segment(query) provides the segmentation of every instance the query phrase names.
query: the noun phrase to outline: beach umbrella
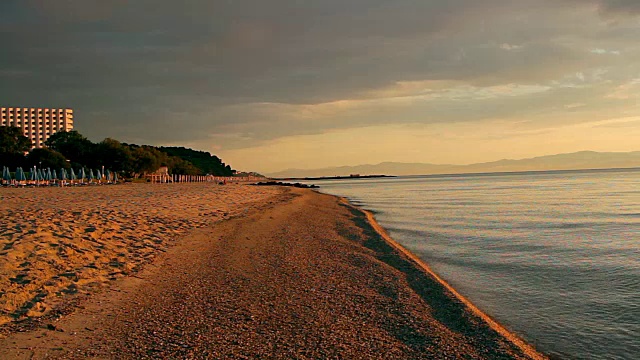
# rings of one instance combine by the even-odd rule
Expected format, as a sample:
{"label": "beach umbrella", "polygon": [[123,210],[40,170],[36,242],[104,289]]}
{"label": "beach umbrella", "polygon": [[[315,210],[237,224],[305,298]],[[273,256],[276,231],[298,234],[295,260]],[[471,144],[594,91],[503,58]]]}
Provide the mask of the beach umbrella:
{"label": "beach umbrella", "polygon": [[10,183],[12,179],[11,176],[11,174],[9,168],[5,167],[3,167],[3,180],[4,180]]}
{"label": "beach umbrella", "polygon": [[[21,167],[18,167],[16,170],[15,175],[16,181],[22,181],[26,180],[26,178],[23,172]],[[22,178],[25,177],[24,179]]]}
{"label": "beach umbrella", "polygon": [[44,179],[44,177],[41,169],[37,169],[36,174],[36,180],[40,181]]}
{"label": "beach umbrella", "polygon": [[85,176],[86,178],[86,174],[83,166],[79,171],[79,175],[78,175],[80,179],[81,182],[84,182]]}
{"label": "beach umbrella", "polygon": [[64,168],[61,168],[60,173],[60,180],[64,181],[68,179],[66,171]]}
{"label": "beach umbrella", "polygon": [[77,180],[77,177],[72,167],[70,170],[70,175],[69,173],[70,180]]}
{"label": "beach umbrella", "polygon": [[117,183],[118,179],[118,177],[117,173],[114,173],[114,183]]}
{"label": "beach umbrella", "polygon": [[55,181],[56,180],[58,180],[58,178],[55,168],[53,171],[52,169],[52,174],[51,179]]}
{"label": "beach umbrella", "polygon": [[9,169],[7,167],[3,167],[3,174],[2,176],[3,180],[9,181],[13,180],[11,178],[11,175]]}
{"label": "beach umbrella", "polygon": [[90,182],[95,179],[94,174],[92,169],[90,169],[89,172],[88,176],[89,182]]}
{"label": "beach umbrella", "polygon": [[108,182],[112,181],[111,180],[111,172],[107,169],[105,173],[105,177]]}
{"label": "beach umbrella", "polygon": [[49,181],[54,180],[53,177],[53,175],[50,168],[47,168],[47,170],[45,176],[45,180]]}
{"label": "beach umbrella", "polygon": [[100,180],[102,179],[102,175],[100,170],[97,170],[96,173],[96,177],[99,181]]}

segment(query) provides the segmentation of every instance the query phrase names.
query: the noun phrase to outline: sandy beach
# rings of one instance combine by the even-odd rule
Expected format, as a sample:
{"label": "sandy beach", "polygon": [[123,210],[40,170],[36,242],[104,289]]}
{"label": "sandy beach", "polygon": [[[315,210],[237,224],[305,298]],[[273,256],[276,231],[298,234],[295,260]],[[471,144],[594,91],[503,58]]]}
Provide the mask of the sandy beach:
{"label": "sandy beach", "polygon": [[53,188],[0,189],[0,316],[0,324],[28,317],[37,317],[53,308],[68,295],[87,292],[119,277],[133,273],[171,246],[179,236],[193,229],[211,224],[220,220],[245,213],[270,201],[279,191],[273,188],[254,189],[236,185],[220,186],[210,184],[201,184],[147,185],[148,184],[91,187]]}
{"label": "sandy beach", "polygon": [[131,359],[150,358],[275,358],[494,359],[545,358],[457,295],[409,253],[389,239],[368,214],[335,197],[303,189],[233,185],[189,184],[181,185],[140,185],[69,189],[0,189],[3,211],[0,232],[0,298],[4,325],[0,326],[0,348],[5,350],[6,358],[119,358]]}

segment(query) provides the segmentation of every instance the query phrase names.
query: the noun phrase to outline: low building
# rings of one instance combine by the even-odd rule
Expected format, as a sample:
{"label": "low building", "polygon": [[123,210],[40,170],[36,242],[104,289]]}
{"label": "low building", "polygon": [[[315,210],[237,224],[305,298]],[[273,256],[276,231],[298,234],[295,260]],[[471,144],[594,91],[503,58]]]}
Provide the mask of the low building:
{"label": "low building", "polygon": [[69,131],[73,130],[74,122],[73,110],[68,108],[50,109],[52,108],[28,108],[0,107],[0,126],[12,126],[21,128],[25,136],[32,141],[32,147],[38,148],[43,147],[46,140],[55,133],[61,131]]}

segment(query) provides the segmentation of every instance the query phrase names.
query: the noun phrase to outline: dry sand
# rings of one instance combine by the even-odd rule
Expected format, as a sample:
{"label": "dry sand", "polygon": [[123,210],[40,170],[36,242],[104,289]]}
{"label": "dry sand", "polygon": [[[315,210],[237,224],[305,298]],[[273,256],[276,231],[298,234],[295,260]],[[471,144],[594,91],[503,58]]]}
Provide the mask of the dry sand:
{"label": "dry sand", "polygon": [[25,318],[39,316],[55,307],[65,296],[89,291],[121,276],[133,273],[169,247],[182,234],[195,228],[204,226],[228,217],[245,213],[251,209],[269,202],[279,191],[273,188],[251,188],[237,185],[219,186],[209,183],[191,184],[151,185],[147,184],[61,188],[0,189],[0,324]]}
{"label": "dry sand", "polygon": [[[193,206],[197,209],[179,220],[164,219],[162,227],[172,228],[190,216],[220,219],[214,209],[231,201],[221,199],[235,196],[242,213],[233,218],[213,224],[195,221],[178,230],[191,230],[167,247],[167,240],[163,240],[165,252],[150,251],[158,256],[134,276],[120,277],[98,292],[82,298],[72,310],[48,314],[31,323],[31,332],[12,323],[4,328],[10,330],[0,342],[6,358],[83,358],[130,359],[153,358],[216,359],[220,358],[381,359],[510,359],[543,357],[507,332],[496,331],[485,318],[458,297],[421,264],[375,229],[367,214],[334,197],[307,190],[244,186],[202,189],[195,187],[175,188],[170,187],[157,189],[142,187],[112,191],[131,191],[121,195],[119,210],[128,215],[132,203],[143,203],[164,195],[173,196],[185,209]],[[133,213],[118,226],[124,226],[135,218],[151,227],[148,215]],[[199,206],[189,204],[201,201],[208,191],[217,192]],[[95,199],[86,203],[87,211],[95,211]],[[93,216],[94,221],[104,221],[107,214]],[[137,233],[132,233],[133,240],[128,245],[138,243]],[[146,213],[144,205],[137,205],[140,212]]]}

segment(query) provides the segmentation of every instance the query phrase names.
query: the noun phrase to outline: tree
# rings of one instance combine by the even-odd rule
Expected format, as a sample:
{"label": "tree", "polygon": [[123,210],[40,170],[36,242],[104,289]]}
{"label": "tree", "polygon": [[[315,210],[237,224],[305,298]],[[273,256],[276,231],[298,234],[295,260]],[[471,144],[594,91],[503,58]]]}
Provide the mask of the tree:
{"label": "tree", "polygon": [[101,142],[96,145],[94,156],[94,162],[88,165],[103,166],[108,169],[119,172],[132,173],[134,170],[133,158],[129,147],[122,144],[118,141],[110,138],[106,138]]}
{"label": "tree", "polygon": [[45,142],[45,146],[60,153],[72,162],[81,165],[92,165],[91,163],[94,159],[93,155],[95,146],[92,142],[78,132],[74,130],[67,132],[63,131],[55,133]]}
{"label": "tree", "polygon": [[[107,169],[132,176],[156,171],[160,166],[167,166],[171,174],[198,175],[209,174],[223,176],[231,176],[235,171],[223,162],[218,157],[207,152],[188,149],[181,147],[157,147],[145,145],[126,144],[110,138],[105,138],[102,142],[95,144],[76,131],[54,133],[44,144],[51,150],[57,152],[70,161],[72,166],[83,166],[91,168],[99,168],[103,166]],[[37,156],[45,156],[43,152]],[[48,152],[47,156],[52,156]]]}
{"label": "tree", "polygon": [[153,153],[154,148],[144,147],[138,147],[132,150],[133,166],[133,171],[139,174],[146,173],[150,173],[154,172],[160,168],[161,164],[160,159]]}
{"label": "tree", "polygon": [[193,165],[189,162],[178,157],[171,157],[168,166],[172,174],[185,175],[196,175],[200,174],[200,170]]}
{"label": "tree", "polygon": [[32,144],[30,140],[22,134],[24,133],[20,128],[11,126],[0,126],[0,159],[1,165],[12,167],[21,166],[24,160],[24,154],[31,148]]}
{"label": "tree", "polygon": [[181,147],[160,147],[159,150],[171,156],[178,157],[190,163],[199,170],[199,175],[211,174],[221,176],[231,176],[233,172],[230,166],[224,164],[218,157],[207,152],[188,149]]}
{"label": "tree", "polygon": [[55,169],[64,168],[68,169],[70,165],[66,158],[60,153],[56,151],[52,150],[48,148],[35,148],[27,155],[26,160],[26,164],[30,167],[37,166],[41,168],[47,168],[47,167]]}

